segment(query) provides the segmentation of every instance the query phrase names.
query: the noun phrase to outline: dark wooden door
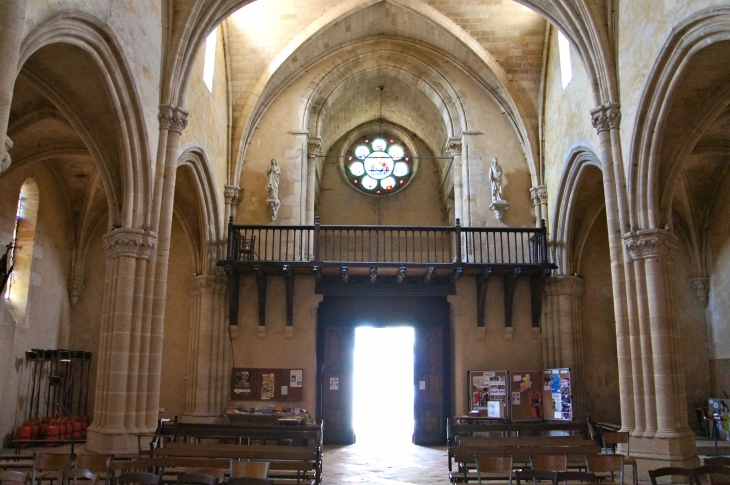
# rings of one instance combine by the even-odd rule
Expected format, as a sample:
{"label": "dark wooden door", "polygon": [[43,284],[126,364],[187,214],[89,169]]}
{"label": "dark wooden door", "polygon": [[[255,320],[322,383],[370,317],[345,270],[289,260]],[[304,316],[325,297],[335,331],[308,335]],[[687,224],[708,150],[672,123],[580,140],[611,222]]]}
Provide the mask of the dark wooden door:
{"label": "dark wooden door", "polygon": [[448,392],[446,368],[447,337],[445,325],[437,327],[415,327],[414,375],[415,385],[414,413],[415,423],[414,429],[413,442],[418,445],[435,445],[442,444],[445,440]]}
{"label": "dark wooden door", "polygon": [[354,444],[353,413],[353,379],[354,347],[354,327],[324,327],[323,338],[323,365],[320,385],[322,390],[322,416],[324,420],[324,443],[329,444]]}

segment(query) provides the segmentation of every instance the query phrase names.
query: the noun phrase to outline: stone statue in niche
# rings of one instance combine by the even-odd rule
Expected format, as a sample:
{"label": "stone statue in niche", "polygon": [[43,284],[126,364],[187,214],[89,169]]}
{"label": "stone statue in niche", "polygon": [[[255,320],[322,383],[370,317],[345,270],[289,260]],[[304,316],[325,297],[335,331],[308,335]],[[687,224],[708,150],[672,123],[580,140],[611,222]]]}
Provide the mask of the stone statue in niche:
{"label": "stone statue in niche", "polygon": [[281,170],[276,159],[272,159],[267,170],[268,182],[266,186],[267,194],[266,204],[270,207],[271,219],[273,222],[276,218],[281,205],[281,203],[278,197]]}
{"label": "stone statue in niche", "polygon": [[494,157],[491,164],[489,176],[492,192],[492,202],[489,207],[494,213],[501,224],[504,213],[509,207],[509,203],[504,199],[502,182],[503,174],[503,170],[499,164],[497,158]]}
{"label": "stone statue in niche", "polygon": [[492,202],[504,201],[502,190],[502,181],[503,171],[496,157],[494,157],[491,162],[490,175],[489,177],[490,179],[492,191]]}

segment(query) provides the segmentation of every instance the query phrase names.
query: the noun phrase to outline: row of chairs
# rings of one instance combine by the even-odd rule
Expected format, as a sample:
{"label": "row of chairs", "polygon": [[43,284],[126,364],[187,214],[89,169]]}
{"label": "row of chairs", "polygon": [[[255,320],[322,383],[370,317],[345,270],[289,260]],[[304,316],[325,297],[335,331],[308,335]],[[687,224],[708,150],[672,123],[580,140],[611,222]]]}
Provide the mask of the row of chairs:
{"label": "row of chairs", "polygon": [[513,475],[525,477],[527,474],[544,472],[549,473],[588,473],[602,480],[610,478],[613,482],[617,474],[620,478],[620,483],[624,485],[624,456],[620,454],[591,454],[585,455],[585,472],[568,472],[568,457],[564,454],[559,455],[530,455],[530,469],[514,470],[514,458],[510,456],[475,455],[478,483],[482,485],[482,480],[492,478],[496,475],[500,476],[508,475],[509,485],[512,485]]}
{"label": "row of chairs", "polygon": [[[30,474],[19,470],[3,472],[1,484],[24,485],[30,480],[30,485],[39,485],[43,482],[53,485],[55,481],[61,485],[65,485],[71,482],[75,485],[81,480],[91,481],[90,485],[96,485],[96,481],[103,481],[107,485],[125,485],[125,481],[132,477],[148,476],[149,480],[158,475],[148,471],[154,468],[151,461],[143,460],[123,460],[115,461],[113,455],[91,454],[72,454],[34,453]],[[215,484],[204,482],[199,485],[217,485],[224,482],[227,474],[232,478],[227,482],[233,485],[248,485],[246,481],[235,481],[239,479],[263,479],[267,484],[270,462],[231,460],[226,468],[203,468],[190,466],[195,460],[181,460],[186,479],[197,476],[208,476],[215,480]],[[118,472],[122,472],[120,476],[116,476]],[[257,481],[251,484],[257,485]]]}

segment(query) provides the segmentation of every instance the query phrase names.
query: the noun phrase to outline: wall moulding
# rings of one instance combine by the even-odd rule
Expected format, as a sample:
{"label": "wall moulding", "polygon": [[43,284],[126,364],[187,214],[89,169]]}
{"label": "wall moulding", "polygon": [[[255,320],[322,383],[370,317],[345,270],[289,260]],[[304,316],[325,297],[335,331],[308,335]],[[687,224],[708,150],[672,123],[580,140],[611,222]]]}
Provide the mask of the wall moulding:
{"label": "wall moulding", "polygon": [[227,282],[225,277],[212,275],[199,275],[193,277],[188,280],[188,292],[190,296],[209,295],[218,295],[225,296],[227,289]]}

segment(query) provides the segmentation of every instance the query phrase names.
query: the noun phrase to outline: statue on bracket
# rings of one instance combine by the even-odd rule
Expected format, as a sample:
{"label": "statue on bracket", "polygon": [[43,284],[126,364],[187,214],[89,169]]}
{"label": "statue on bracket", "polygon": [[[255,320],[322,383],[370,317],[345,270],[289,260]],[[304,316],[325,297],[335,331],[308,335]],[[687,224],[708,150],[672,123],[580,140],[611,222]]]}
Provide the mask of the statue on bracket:
{"label": "statue on bracket", "polygon": [[492,202],[489,207],[495,214],[499,222],[501,222],[505,211],[509,208],[509,203],[503,198],[503,170],[495,156],[492,160],[490,169],[489,178],[491,185],[491,192]]}
{"label": "statue on bracket", "polygon": [[278,197],[280,176],[281,172],[280,168],[276,159],[272,159],[267,170],[268,182],[266,186],[267,194],[266,204],[269,206],[272,222],[276,219],[279,210],[281,206],[281,203]]}

